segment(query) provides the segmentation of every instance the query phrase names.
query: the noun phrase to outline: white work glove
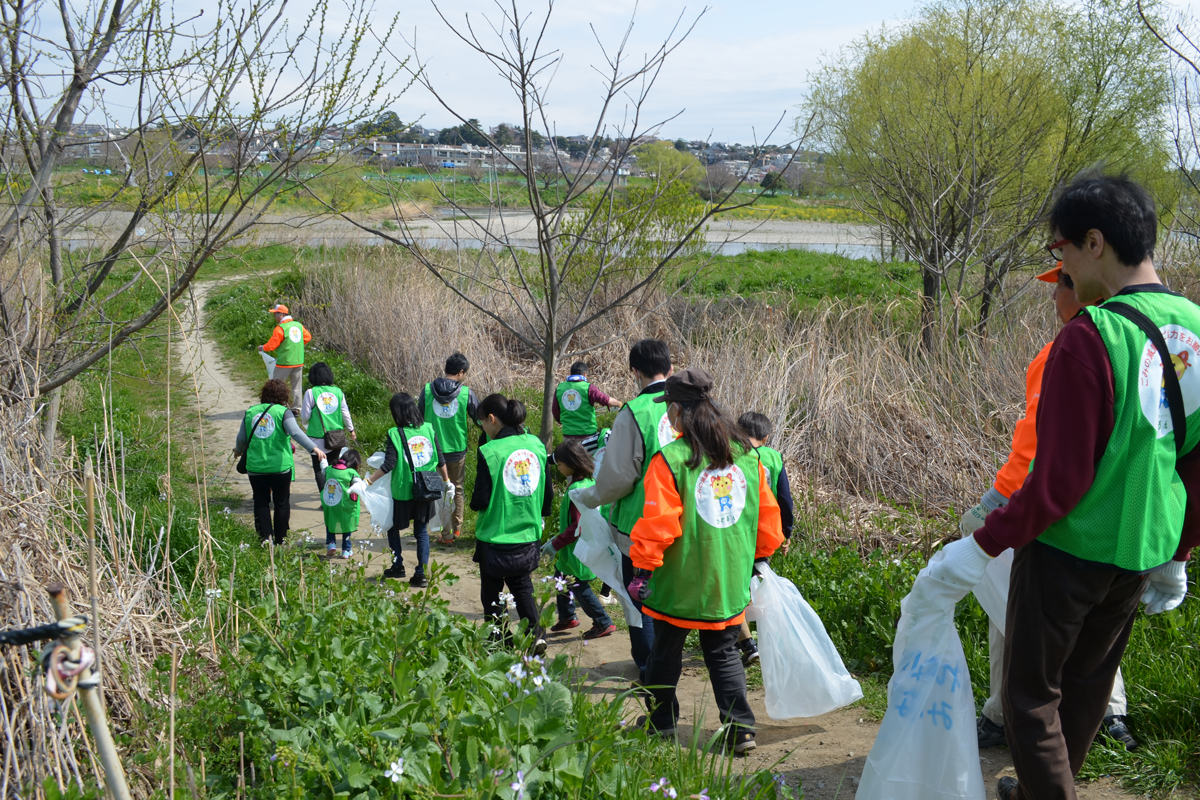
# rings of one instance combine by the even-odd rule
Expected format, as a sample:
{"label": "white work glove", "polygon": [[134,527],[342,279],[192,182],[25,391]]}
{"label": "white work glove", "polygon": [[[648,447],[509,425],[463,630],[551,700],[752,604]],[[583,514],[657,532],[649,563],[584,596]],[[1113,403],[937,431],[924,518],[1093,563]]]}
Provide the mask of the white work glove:
{"label": "white work glove", "polygon": [[452,481],[445,481],[443,485],[444,495],[444,501],[448,503],[454,499],[456,490]]}
{"label": "white work glove", "polygon": [[553,558],[556,555],[557,551],[553,544],[553,540],[548,540],[541,546],[541,555]]}
{"label": "white work glove", "polygon": [[978,544],[972,535],[944,546],[941,551],[932,557],[926,569],[930,576],[961,588],[963,597],[973,589],[982,579],[987,566],[992,559]]}
{"label": "white work glove", "polygon": [[368,490],[368,485],[361,477],[353,481],[349,487],[350,493],[354,494],[361,498]]}
{"label": "white work glove", "polygon": [[986,517],[990,512],[1007,505],[1008,499],[998,492],[994,487],[990,487],[981,499],[979,503],[965,512],[960,519],[959,527],[960,533],[963,537],[967,537],[983,527]]}
{"label": "white work glove", "polygon": [[1186,562],[1172,561],[1149,575],[1149,579],[1140,601],[1146,604],[1146,614],[1151,615],[1174,609],[1182,603],[1187,592]]}

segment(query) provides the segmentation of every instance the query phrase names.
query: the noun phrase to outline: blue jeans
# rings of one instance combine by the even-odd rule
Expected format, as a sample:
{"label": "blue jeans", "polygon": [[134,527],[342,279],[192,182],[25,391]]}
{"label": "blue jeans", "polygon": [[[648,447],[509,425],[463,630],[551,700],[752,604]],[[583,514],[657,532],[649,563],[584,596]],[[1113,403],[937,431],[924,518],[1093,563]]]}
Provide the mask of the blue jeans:
{"label": "blue jeans", "polygon": [[[655,619],[642,611],[642,628],[629,627],[629,633],[631,645],[631,654],[644,680],[647,664],[654,644],[655,634]],[[631,560],[628,556],[622,555],[622,580],[626,585],[634,579],[634,568]],[[640,611],[642,607],[641,603],[635,599],[631,598],[636,608]]]}
{"label": "blue jeans", "polygon": [[[337,534],[327,529],[326,536],[326,548],[335,547],[336,543]],[[342,550],[351,550],[351,533],[347,532],[342,534],[343,539]]]}
{"label": "blue jeans", "polygon": [[416,541],[417,558],[418,562],[415,574],[419,574],[423,575],[429,560],[430,544],[426,521],[418,523],[414,522],[414,534]]}
{"label": "blue jeans", "polygon": [[[613,624],[611,619],[604,610],[603,606],[587,582],[577,580],[568,585],[567,591],[558,594],[557,602],[558,619],[561,623],[575,618],[575,603],[571,598],[572,593],[580,608],[592,620],[595,627],[606,628]],[[556,576],[563,577],[562,573],[556,572]]]}

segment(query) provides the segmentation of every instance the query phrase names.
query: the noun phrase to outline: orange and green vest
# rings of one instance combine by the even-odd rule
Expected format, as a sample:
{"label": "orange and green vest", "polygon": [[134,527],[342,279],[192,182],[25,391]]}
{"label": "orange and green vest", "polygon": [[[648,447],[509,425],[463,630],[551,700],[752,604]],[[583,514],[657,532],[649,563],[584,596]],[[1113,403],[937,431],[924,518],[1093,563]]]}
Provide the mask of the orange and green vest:
{"label": "orange and green vest", "polygon": [[321,497],[325,526],[330,533],[355,533],[358,529],[360,517],[360,502],[356,499],[351,499],[350,485],[361,476],[354,470],[330,467],[325,470],[326,481],[321,493]]}
{"label": "orange and green vest", "polygon": [[404,428],[404,435],[408,443],[408,452],[412,459],[410,467],[409,459],[406,455],[399,429],[393,426],[388,432],[388,436],[396,451],[398,459],[396,466],[391,470],[391,489],[394,500],[412,501],[412,488],[413,480],[412,471],[436,471],[438,462],[437,453],[437,441],[433,425],[425,422],[420,428]]}
{"label": "orange and green vest", "polygon": [[642,517],[645,500],[643,481],[651,459],[662,447],[676,439],[678,435],[667,418],[667,404],[654,402],[662,393],[662,388],[647,394],[641,394],[629,401],[627,405],[642,436],[644,447],[641,475],[629,494],[610,504],[609,520],[619,531],[627,535],[631,532],[635,523]]}
{"label": "orange and green vest", "polygon": [[750,583],[756,550],[759,512],[760,457],[753,449],[745,452],[734,442],[735,463],[721,469],[711,469],[707,457],[695,469],[686,465],[693,452],[685,440],[680,439],[667,445],[661,452],[675,479],[683,506],[680,522],[683,534],[663,551],[663,564],[654,570],[649,582],[650,593],[643,604],[651,610],[676,619],[701,622],[723,622],[739,616],[750,603]]}
{"label": "orange and green vest", "polygon": [[313,409],[308,424],[306,432],[309,438],[324,437],[326,432],[344,429],[343,417],[342,412],[345,401],[342,390],[335,386],[315,386],[311,388],[313,400]]}
{"label": "orange and green vest", "polygon": [[[246,468],[248,473],[275,474],[291,471],[295,466],[288,436],[284,429],[283,421],[287,408],[281,405],[260,403],[249,408],[245,414],[244,425],[247,432],[247,461]],[[252,429],[257,419],[257,425]]]}
{"label": "orange and green vest", "polygon": [[457,453],[466,451],[468,447],[468,407],[469,389],[466,385],[461,386],[455,398],[448,404],[443,404],[438,401],[433,393],[431,384],[427,383],[424,389],[424,420],[433,426],[444,453]]}
{"label": "orange and green vest", "polygon": [[1171,560],[1179,546],[1187,497],[1185,488],[1176,471],[1177,454],[1172,420],[1165,393],[1161,360],[1147,335],[1130,320],[1104,308],[1117,301],[1137,308],[1161,328],[1182,391],[1187,423],[1187,436],[1182,453],[1188,453],[1200,439],[1200,326],[1200,308],[1185,298],[1165,290],[1119,294],[1101,306],[1085,308],[1105,343],[1114,376],[1114,425],[1106,449],[1097,465],[1093,484],[1072,511],[1041,534],[1039,540],[1081,559],[1108,564],[1136,572],[1146,572]]}
{"label": "orange and green vest", "polygon": [[[571,575],[581,581],[590,581],[595,579],[596,575],[574,555],[576,541],[559,550],[556,559],[556,569],[565,575]],[[568,495],[564,494],[561,499],[559,527],[559,533],[565,532],[570,523],[570,510],[572,503]],[[569,489],[581,489],[594,485],[595,481],[589,477],[570,484]]]}
{"label": "orange and green vest", "polygon": [[529,433],[524,433],[486,442],[479,450],[479,458],[485,462],[492,480],[492,493],[487,507],[479,512],[476,525],[476,538],[486,543],[510,545],[536,542],[541,539],[543,526],[542,511],[545,493],[551,489],[546,484],[546,447],[539,438]]}
{"label": "orange and green vest", "polygon": [[773,448],[764,445],[756,449],[769,479],[770,487],[773,495],[778,498],[778,486],[779,480],[783,467],[783,462],[781,453]]}
{"label": "orange and green vest", "polygon": [[303,337],[304,329],[302,324],[293,320],[278,323],[283,332],[283,340],[272,354],[276,361],[278,366],[282,367],[299,366],[304,364],[304,353],[305,347]]}
{"label": "orange and green vest", "polygon": [[556,390],[556,396],[560,411],[560,418],[563,435],[588,436],[597,432],[596,410],[589,401],[589,384],[586,380],[576,381],[567,380],[559,384]]}

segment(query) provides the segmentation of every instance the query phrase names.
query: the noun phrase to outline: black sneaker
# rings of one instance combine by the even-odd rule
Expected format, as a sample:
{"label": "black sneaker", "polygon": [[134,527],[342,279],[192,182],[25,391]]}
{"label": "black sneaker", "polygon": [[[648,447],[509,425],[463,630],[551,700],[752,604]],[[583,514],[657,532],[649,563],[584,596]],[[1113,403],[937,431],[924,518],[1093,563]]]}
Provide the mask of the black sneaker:
{"label": "black sneaker", "polygon": [[755,736],[754,733],[747,731],[739,731],[734,737],[731,743],[733,752],[735,756],[744,756],[748,753],[756,748]]}
{"label": "black sneaker", "polygon": [[402,578],[406,576],[406,571],[403,562],[398,559],[393,561],[392,565],[383,571],[383,578]]}
{"label": "black sneaker", "polygon": [[428,586],[428,582],[423,572],[417,571],[409,581],[410,586],[417,588],[424,588]]}
{"label": "black sneaker", "polygon": [[741,660],[744,668],[748,668],[752,664],[760,660],[760,656],[756,642],[753,638],[749,638],[738,644],[738,646],[741,651]]}
{"label": "black sneaker", "polygon": [[999,779],[997,786],[997,793],[999,800],[1015,800],[1018,796],[1018,780],[1010,776],[1004,776]]}
{"label": "black sneaker", "polygon": [[676,736],[676,729],[674,725],[664,728],[656,727],[647,715],[640,715],[636,721],[635,726],[641,728],[645,728],[650,735],[665,738],[670,738]]}
{"label": "black sneaker", "polygon": [[985,716],[980,715],[977,720],[978,749],[985,749],[1007,744],[1003,726],[997,724]]}
{"label": "black sneaker", "polygon": [[1101,729],[1103,733],[1123,744],[1128,752],[1133,752],[1139,747],[1139,743],[1132,735],[1127,726],[1125,716],[1106,716],[1102,723]]}

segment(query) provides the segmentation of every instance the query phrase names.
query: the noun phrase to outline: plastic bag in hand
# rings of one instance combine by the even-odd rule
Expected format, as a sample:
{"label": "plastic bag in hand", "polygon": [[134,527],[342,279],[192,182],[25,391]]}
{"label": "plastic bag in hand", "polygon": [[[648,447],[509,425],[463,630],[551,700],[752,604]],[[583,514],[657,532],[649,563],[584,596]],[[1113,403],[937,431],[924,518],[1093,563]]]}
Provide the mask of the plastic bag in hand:
{"label": "plastic bag in hand", "polygon": [[902,601],[900,619],[893,648],[894,673],[888,685],[888,708],[865,766],[855,800],[983,800],[986,796],[978,754],[974,699],[965,658],[953,618],[956,599],[962,595],[961,586],[939,580],[928,573],[945,552],[940,550],[918,575],[909,594]]}
{"label": "plastic bag in hand", "polygon": [[859,683],[850,675],[819,617],[790,581],[777,575],[767,563],[755,565],[760,577],[751,581],[752,603],[747,610],[747,619],[757,621],[759,651],[768,717],[776,720],[818,716],[853,703],[863,696]]}
{"label": "plastic bag in hand", "polygon": [[448,506],[453,508],[453,502],[448,504],[439,498],[434,501],[432,511],[432,515],[427,524],[427,530],[430,534],[442,532],[446,528],[444,510]]}
{"label": "plastic bag in hand", "polygon": [[259,352],[264,362],[266,368],[268,379],[272,379],[273,377],[277,361],[274,357],[265,352]]}
{"label": "plastic bag in hand", "polygon": [[991,622],[1001,631],[1005,630],[1007,605],[1011,570],[1014,558],[1014,549],[1008,548],[990,562],[985,570],[984,577],[973,591],[978,601],[987,614]]}
{"label": "plastic bag in hand", "polygon": [[[372,525],[384,530],[391,528],[393,515],[393,503],[390,476],[386,475],[372,485],[359,498],[362,507],[370,514]],[[376,469],[383,463],[384,453],[378,452],[367,459],[368,465]]]}
{"label": "plastic bag in hand", "polygon": [[[579,526],[580,536],[575,545],[574,556],[609,586],[620,602],[627,624],[632,627],[642,627],[642,615],[630,599],[622,577],[621,556],[610,526],[597,509],[590,509],[572,499],[580,513]],[[572,490],[571,494],[580,490]]]}

